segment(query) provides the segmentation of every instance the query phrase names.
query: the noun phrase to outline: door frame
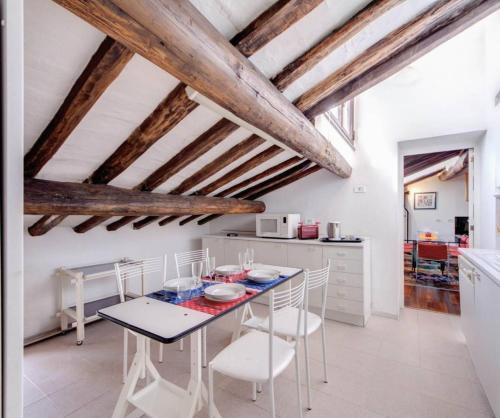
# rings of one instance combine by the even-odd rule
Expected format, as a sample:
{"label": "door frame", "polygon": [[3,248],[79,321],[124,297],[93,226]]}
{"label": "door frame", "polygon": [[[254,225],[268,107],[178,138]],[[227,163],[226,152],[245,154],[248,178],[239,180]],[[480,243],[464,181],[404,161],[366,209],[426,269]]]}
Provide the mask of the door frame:
{"label": "door frame", "polygon": [[[472,191],[472,195],[469,194],[469,201],[477,209],[479,205],[480,164],[478,148],[485,135],[486,131],[480,130],[433,137],[398,141],[398,209],[397,214],[398,236],[398,242],[404,242],[404,171],[404,157],[411,155],[447,151],[459,149],[472,149],[474,154],[474,159],[473,172],[471,185],[469,189],[469,193]],[[400,245],[398,260],[398,269],[400,273],[398,299],[398,304],[400,309],[404,308],[404,248]],[[473,210],[474,242],[470,245],[474,246],[479,242],[480,220],[479,210]]]}

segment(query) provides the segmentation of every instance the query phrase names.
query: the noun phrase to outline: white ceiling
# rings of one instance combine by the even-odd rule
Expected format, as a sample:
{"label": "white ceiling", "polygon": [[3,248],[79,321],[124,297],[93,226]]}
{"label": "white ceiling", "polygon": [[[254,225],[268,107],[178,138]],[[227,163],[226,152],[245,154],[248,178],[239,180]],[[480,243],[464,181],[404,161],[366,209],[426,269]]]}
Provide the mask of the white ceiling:
{"label": "white ceiling", "polygon": [[[85,66],[104,38],[102,33],[50,0],[25,0],[25,151],[30,148],[51,119]],[[94,171],[128,136],[178,83],[176,79],[142,57],[135,55],[122,72],[101,97],[56,154],[39,173],[38,178],[71,181],[82,181]],[[272,76],[367,4],[368,0],[327,0],[251,57],[251,61],[268,77]],[[394,29],[418,14],[437,0],[407,0],[391,10],[326,58],[287,89],[284,95],[294,99]],[[216,122],[221,117],[209,109],[200,106],[153,146],[110,184],[124,187],[133,187]],[[216,28],[228,38],[232,37],[272,4],[271,0],[240,1],[236,0],[192,0],[193,4],[205,15]],[[157,191],[167,192],[229,148],[251,134],[241,127],[228,138],[166,182]],[[233,181],[230,186],[292,156],[289,152],[285,151],[258,168],[249,171],[244,177]],[[264,144],[197,187],[207,184],[269,146]],[[70,223],[76,225],[76,217],[72,217]]]}

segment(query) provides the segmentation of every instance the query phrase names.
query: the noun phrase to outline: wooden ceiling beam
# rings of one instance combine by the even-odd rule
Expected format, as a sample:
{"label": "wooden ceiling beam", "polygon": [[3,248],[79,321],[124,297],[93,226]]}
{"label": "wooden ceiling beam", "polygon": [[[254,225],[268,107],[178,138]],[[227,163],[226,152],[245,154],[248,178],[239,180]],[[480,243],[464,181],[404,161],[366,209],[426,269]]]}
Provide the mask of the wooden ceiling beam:
{"label": "wooden ceiling beam", "polygon": [[24,186],[24,214],[41,214],[54,213],[60,215],[103,215],[120,216],[127,215],[138,216],[148,214],[162,215],[177,214],[228,213],[259,213],[265,211],[265,205],[261,202],[224,198],[197,196],[184,196],[142,192],[105,185],[95,185],[83,183],[72,183],[33,179],[25,179]]}
{"label": "wooden ceiling beam", "polygon": [[[248,197],[249,200],[260,197],[264,195],[272,192],[286,186],[320,170],[321,166],[315,165],[310,167],[300,170],[292,174],[281,179],[280,181],[274,182],[266,187],[257,191],[252,195]],[[207,223],[223,215],[221,214],[214,214],[207,216],[198,221],[198,225],[202,225]]]}
{"label": "wooden ceiling beam", "polygon": [[[226,197],[244,187],[248,186],[253,183],[260,180],[265,178],[282,170],[292,165],[301,161],[301,158],[297,156],[294,156],[253,176],[238,183],[220,192],[215,195],[217,197]],[[180,221],[179,225],[184,225],[193,220],[199,217],[201,215],[193,215]],[[160,225],[166,224],[171,220],[164,220],[160,221]]]}
{"label": "wooden ceiling beam", "polygon": [[[273,144],[272,146],[263,151],[246,161],[240,164],[240,165],[214,181],[200,189],[191,194],[201,196],[208,195],[218,189],[265,162],[284,151],[283,149]],[[161,224],[162,225],[168,224],[179,217],[172,216],[167,219],[169,220],[164,219]]]}
{"label": "wooden ceiling beam", "polygon": [[[250,137],[232,147],[208,164],[186,179],[178,186],[171,191],[170,194],[179,195],[188,191],[240,158],[265,142],[264,140],[256,135],[251,135]],[[134,229],[140,229],[158,219],[158,217],[150,216],[134,224]]]}
{"label": "wooden ceiling beam", "polygon": [[[341,67],[298,98],[293,102],[297,107],[304,112],[308,112],[312,107],[319,104],[335,91],[342,87],[366,71],[382,62],[389,56],[399,51],[421,35],[429,31],[431,27],[441,19],[450,14],[464,2],[464,0],[442,0],[437,3],[407,23],[395,30],[362,53],[351,62]],[[307,114],[311,118],[311,112]]]}
{"label": "wooden ceiling beam", "polygon": [[406,177],[439,163],[440,163],[460,154],[462,150],[453,150],[451,151],[446,151],[433,153],[413,155],[404,157],[404,176]]}
{"label": "wooden ceiling beam", "polygon": [[133,2],[125,0],[55,0],[60,4],[109,35],[121,41],[131,49],[148,59],[223,108],[330,171],[342,177],[349,177],[352,169],[345,159],[327,139],[321,135],[307,119],[243,56],[224,38],[190,2],[175,0],[167,2],[156,0]]}
{"label": "wooden ceiling beam", "polygon": [[43,167],[54,155],[112,82],[113,82],[133,56],[133,52],[118,42],[107,36],[92,57],[81,74],[73,85],[68,94],[52,119],[31,148],[24,157],[24,177],[35,177]]}
{"label": "wooden ceiling beam", "polygon": [[439,180],[443,181],[447,181],[452,179],[463,174],[468,167],[468,151],[464,150],[459,157],[453,166],[445,169],[438,175]]}
{"label": "wooden ceiling beam", "polygon": [[[186,84],[179,83],[155,109],[127,139],[86,181],[91,183],[102,184],[109,182],[130,166],[133,162],[156,142],[165,135],[185,117],[199,105],[188,99],[185,91]],[[297,7],[297,0],[286,0],[274,5],[258,17],[232,39],[231,43],[243,53],[248,54],[251,49],[257,50],[277,36],[318,4],[317,0],[302,3]],[[44,217],[33,226],[35,231],[40,235],[47,232],[62,221],[65,217],[50,218]],[[74,228],[75,232],[83,233],[99,225],[110,217],[102,217],[92,217]],[[149,177],[146,182],[153,183],[155,179]],[[160,181],[161,172],[155,173]],[[168,173],[163,173],[165,181],[168,177]],[[228,127],[232,122],[226,121]],[[155,188],[148,184],[147,187]],[[174,165],[172,161],[171,170]]]}
{"label": "wooden ceiling beam", "polygon": [[302,76],[335,50],[362,30],[368,25],[393,7],[401,3],[403,0],[374,0],[357,13],[339,28],[334,30],[302,55],[284,68],[279,74],[272,78],[272,83],[281,91],[283,91],[296,80]]}
{"label": "wooden ceiling beam", "polygon": [[248,57],[254,54],[278,35],[294,24],[320,4],[324,0],[279,0],[260,15],[242,31],[231,39],[231,44],[235,46],[244,56]]}
{"label": "wooden ceiling beam", "polygon": [[336,90],[320,102],[305,112],[306,116],[312,118],[330,109],[355,97],[393,75],[440,45],[491,14],[500,9],[500,0],[480,0],[467,5],[435,26],[427,33],[418,37],[415,41],[406,46],[401,50],[390,56],[381,63],[369,69],[342,87]]}

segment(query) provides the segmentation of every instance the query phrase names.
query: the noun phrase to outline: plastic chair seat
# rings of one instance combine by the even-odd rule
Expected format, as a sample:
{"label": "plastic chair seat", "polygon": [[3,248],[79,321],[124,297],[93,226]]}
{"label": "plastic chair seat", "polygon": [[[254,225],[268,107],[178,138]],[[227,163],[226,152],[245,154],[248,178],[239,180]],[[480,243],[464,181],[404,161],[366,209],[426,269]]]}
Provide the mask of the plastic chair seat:
{"label": "plastic chair seat", "polygon": [[[253,331],[241,337],[221,351],[211,362],[213,369],[229,377],[250,382],[263,383],[269,380],[269,334],[261,331]],[[274,368],[273,373],[273,378],[282,373],[294,358],[295,352],[294,345],[278,337],[273,337],[273,364]]]}
{"label": "plastic chair seat", "polygon": [[[299,309],[292,307],[286,307],[275,314],[274,323],[274,330],[275,334],[290,337],[296,337],[297,333],[297,324],[299,312]],[[322,322],[321,317],[311,312],[307,312],[307,335],[310,335],[320,328]],[[260,321],[256,327],[254,323],[245,323],[245,325],[249,327],[267,330],[269,329],[269,319],[265,318]],[[304,315],[302,315],[299,332],[299,336],[304,337]]]}

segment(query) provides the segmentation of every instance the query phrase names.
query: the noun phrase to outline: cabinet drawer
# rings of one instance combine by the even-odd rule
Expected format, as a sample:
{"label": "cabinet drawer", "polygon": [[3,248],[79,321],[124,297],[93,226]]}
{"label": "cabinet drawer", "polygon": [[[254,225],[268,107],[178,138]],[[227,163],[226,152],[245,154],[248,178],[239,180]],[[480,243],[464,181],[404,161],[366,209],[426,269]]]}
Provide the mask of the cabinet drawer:
{"label": "cabinet drawer", "polygon": [[337,259],[333,259],[331,269],[332,272],[340,272],[360,274],[363,272],[362,260],[341,259],[341,260]]}
{"label": "cabinet drawer", "polygon": [[341,259],[346,259],[361,260],[363,257],[363,252],[362,248],[344,247],[333,247],[331,248],[324,248],[324,253],[325,263],[328,258],[332,260]]}
{"label": "cabinet drawer", "polygon": [[337,285],[355,287],[363,287],[363,276],[360,274],[356,274],[340,272],[335,271],[330,273],[329,283]]}
{"label": "cabinet drawer", "polygon": [[343,286],[334,285],[330,284],[328,287],[328,291],[327,295],[334,298],[338,299],[342,299],[363,302],[363,289],[355,287]]}
{"label": "cabinet drawer", "polygon": [[288,267],[294,267],[313,270],[319,269],[322,267],[323,255],[321,246],[292,244],[287,246]]}
{"label": "cabinet drawer", "polygon": [[346,300],[327,296],[326,308],[335,311],[343,312],[358,315],[362,315],[364,311],[363,306],[363,302]]}

